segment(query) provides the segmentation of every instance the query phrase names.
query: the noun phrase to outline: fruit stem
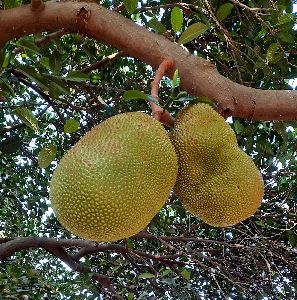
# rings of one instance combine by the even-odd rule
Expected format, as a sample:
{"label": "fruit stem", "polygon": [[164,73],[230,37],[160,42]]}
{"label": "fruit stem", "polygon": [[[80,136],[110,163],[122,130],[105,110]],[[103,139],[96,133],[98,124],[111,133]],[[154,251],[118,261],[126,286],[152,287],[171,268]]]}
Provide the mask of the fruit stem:
{"label": "fruit stem", "polygon": [[[158,94],[159,90],[159,86],[160,82],[166,71],[171,70],[174,64],[174,63],[173,59],[169,58],[167,58],[163,60],[163,61],[159,66],[156,72],[155,77],[151,84],[151,96],[159,102],[159,98]],[[164,124],[168,125],[169,127],[173,127],[174,125],[175,120],[171,114],[166,110],[159,105],[151,101],[150,100],[150,104],[152,111],[152,116],[157,120]]]}

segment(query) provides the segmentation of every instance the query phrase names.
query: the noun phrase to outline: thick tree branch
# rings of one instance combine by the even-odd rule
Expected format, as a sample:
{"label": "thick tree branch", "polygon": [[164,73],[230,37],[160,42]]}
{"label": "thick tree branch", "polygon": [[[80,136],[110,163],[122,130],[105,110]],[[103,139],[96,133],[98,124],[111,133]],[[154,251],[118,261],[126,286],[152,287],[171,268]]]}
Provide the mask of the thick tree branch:
{"label": "thick tree branch", "polygon": [[[153,255],[137,250],[132,250],[120,244],[99,244],[95,242],[79,239],[59,239],[35,237],[17,237],[15,238],[0,238],[0,259],[4,259],[12,255],[16,252],[33,248],[43,248],[48,250],[59,247],[63,247],[67,248],[72,247],[76,247],[81,248],[76,254],[71,257],[74,261],[78,261],[83,257],[90,254],[101,252],[112,251],[122,253],[130,253],[149,258],[160,260],[174,259],[176,256],[163,256]],[[240,249],[241,248],[249,248],[240,244],[236,244],[213,240],[198,238],[187,238],[183,237],[155,236],[145,232],[142,232],[132,237],[133,239],[164,240],[174,242],[193,242],[223,245],[227,247]],[[201,251],[206,251],[205,249],[201,249]],[[179,257],[182,254],[178,254]]]}
{"label": "thick tree branch", "polygon": [[[32,11],[30,5],[0,11],[1,30],[0,35],[0,46],[13,39],[30,34],[45,31],[56,31],[63,28],[69,32],[79,32],[95,39],[111,45],[123,51],[127,54],[143,61],[156,69],[165,58],[174,58],[174,69],[178,68],[181,79],[181,87],[191,95],[200,96],[206,96],[212,99],[217,103],[221,113],[226,116],[231,115],[244,118],[258,120],[297,120],[297,91],[285,90],[261,90],[243,86],[233,82],[219,74],[214,65],[204,59],[191,55],[178,45],[159,35],[153,33],[122,16],[106,9],[94,3],[74,2],[51,2],[45,2],[45,8],[41,11]],[[166,74],[172,76],[173,70]]]}

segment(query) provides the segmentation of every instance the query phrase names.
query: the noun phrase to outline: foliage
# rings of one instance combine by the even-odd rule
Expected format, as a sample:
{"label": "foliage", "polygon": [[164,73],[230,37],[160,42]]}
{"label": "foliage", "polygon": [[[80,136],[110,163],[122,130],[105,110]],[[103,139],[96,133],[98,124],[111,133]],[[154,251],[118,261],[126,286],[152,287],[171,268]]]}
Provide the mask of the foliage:
{"label": "foliage", "polygon": [[[239,119],[229,119],[237,135],[239,145],[252,157],[265,178],[266,193],[262,206],[254,216],[238,225],[223,229],[208,226],[185,211],[173,194],[167,204],[153,220],[148,229],[150,236],[134,238],[118,242],[128,251],[102,251],[82,257],[81,262],[93,272],[103,274],[111,278],[118,293],[127,299],[292,299],[297,296],[297,230],[297,180],[296,149],[297,129],[296,122],[255,122]],[[65,239],[75,238],[58,223],[50,208],[48,196],[48,183],[59,159],[88,130],[105,119],[120,112],[139,111],[150,113],[146,95],[150,94],[150,83],[154,73],[150,67],[132,58],[123,56],[97,69],[88,67],[116,52],[113,48],[77,34],[53,35],[49,42],[45,39],[48,33],[24,37],[6,44],[0,51],[0,222],[1,246],[8,238],[32,236]],[[163,33],[174,42],[180,42],[189,52],[214,62],[222,75],[247,86],[268,89],[290,89],[289,80],[297,77],[296,34],[294,27],[297,19],[292,12],[292,2],[287,0],[275,1],[188,1],[188,4],[162,0],[151,1],[125,1],[121,14],[157,33]],[[91,272],[74,273],[49,251],[42,249],[28,249],[13,254],[0,265],[0,295],[5,299],[18,299],[26,295],[31,299],[99,299],[112,297],[93,277]],[[174,115],[193,99],[181,94],[176,81],[172,90],[171,80],[165,79],[162,84],[160,97],[163,105]],[[110,9],[118,8],[122,2],[104,0],[99,3]],[[2,7],[6,9],[20,5],[22,1],[6,0]],[[124,93],[131,90],[143,91],[137,99]],[[65,249],[72,255],[77,254],[77,246]]]}

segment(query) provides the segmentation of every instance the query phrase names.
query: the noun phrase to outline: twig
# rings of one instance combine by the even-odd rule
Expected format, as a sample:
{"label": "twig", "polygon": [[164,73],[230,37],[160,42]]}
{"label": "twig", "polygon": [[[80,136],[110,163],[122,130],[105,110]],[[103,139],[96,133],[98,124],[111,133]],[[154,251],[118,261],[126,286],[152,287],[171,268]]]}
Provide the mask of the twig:
{"label": "twig", "polygon": [[84,274],[86,273],[88,274],[92,274],[91,278],[96,281],[97,281],[106,289],[116,298],[119,299],[123,299],[123,298],[119,296],[113,286],[111,281],[107,276],[97,273],[92,272],[92,270],[84,265],[78,262],[73,260],[69,254],[65,251],[65,249],[60,246],[46,246],[48,247],[44,247],[47,251],[51,253],[57,257],[70,267],[72,271],[77,272]]}
{"label": "twig", "polygon": [[243,8],[244,9],[245,9],[252,12],[267,11],[272,11],[276,9],[266,8],[252,8],[239,1],[235,0],[229,0],[236,5],[237,5]]}
{"label": "twig", "polygon": [[59,118],[62,123],[64,122],[64,118],[60,112],[53,100],[37,86],[35,85],[23,78],[24,75],[20,72],[16,70],[12,70],[12,74],[13,74],[17,77],[18,81],[25,85],[26,86],[31,88],[37,93],[47,102],[48,102],[57,114]]}
{"label": "twig", "polygon": [[234,46],[234,42],[229,32],[223,27],[221,23],[217,18],[208,0],[204,0],[206,7],[210,14],[212,18],[217,25],[220,29],[221,32],[223,33],[227,43],[227,46],[230,47],[231,55],[232,55],[235,62],[235,66],[237,70],[238,76],[239,79],[242,84],[243,82],[236,58],[236,55],[234,51],[234,47],[236,49]]}
{"label": "twig", "polygon": [[66,34],[68,32],[62,29],[57,31],[56,32],[50,33],[43,37],[34,41],[37,46],[46,45],[53,39],[58,38]]}
{"label": "twig", "polygon": [[119,51],[119,52],[112,54],[104,58],[98,62],[95,63],[80,70],[85,73],[89,73],[89,72],[103,67],[109,63],[113,62],[122,57],[125,55],[123,51]]}
{"label": "twig", "polygon": [[182,242],[192,242],[209,243],[213,243],[226,246],[232,248],[246,248],[246,246],[239,244],[233,244],[225,242],[214,240],[204,239],[202,238],[190,237],[176,236],[178,237],[162,236],[155,236],[150,234],[146,232],[142,232],[140,233],[135,235],[132,237],[137,239],[141,238],[143,238],[150,239],[159,240],[161,239],[165,241]]}

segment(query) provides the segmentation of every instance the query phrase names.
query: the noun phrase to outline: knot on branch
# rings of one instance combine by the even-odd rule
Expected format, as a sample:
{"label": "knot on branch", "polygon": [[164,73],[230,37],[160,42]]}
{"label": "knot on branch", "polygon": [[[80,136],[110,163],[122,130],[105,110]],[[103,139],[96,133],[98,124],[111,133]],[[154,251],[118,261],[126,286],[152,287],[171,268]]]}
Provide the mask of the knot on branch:
{"label": "knot on branch", "polygon": [[43,1],[44,0],[32,0],[31,3],[31,7],[32,11],[39,11],[43,9],[44,9],[45,5]]}
{"label": "knot on branch", "polygon": [[78,10],[77,15],[76,21],[78,29],[81,34],[85,35],[87,31],[86,27],[91,14],[89,10],[83,6]]}

